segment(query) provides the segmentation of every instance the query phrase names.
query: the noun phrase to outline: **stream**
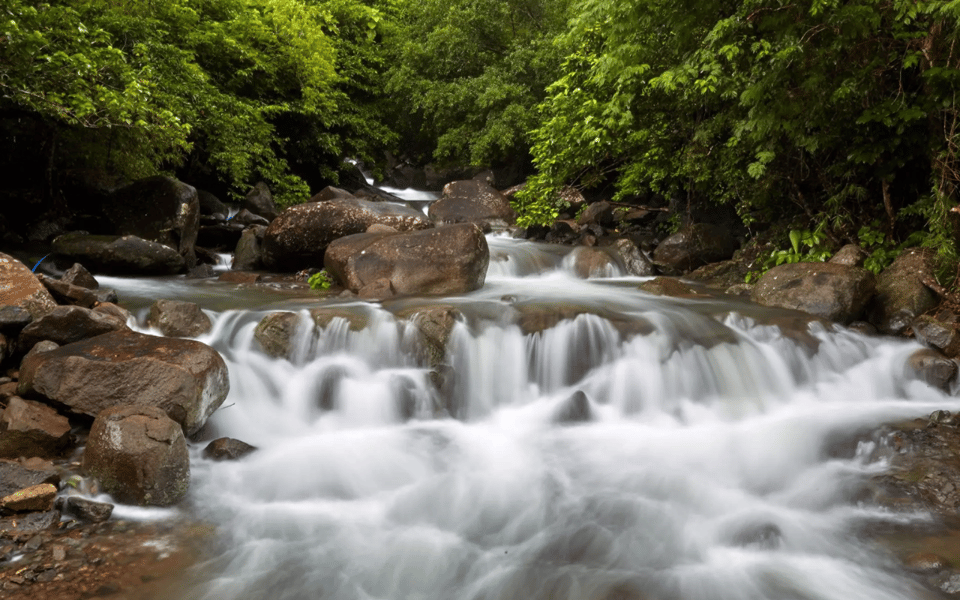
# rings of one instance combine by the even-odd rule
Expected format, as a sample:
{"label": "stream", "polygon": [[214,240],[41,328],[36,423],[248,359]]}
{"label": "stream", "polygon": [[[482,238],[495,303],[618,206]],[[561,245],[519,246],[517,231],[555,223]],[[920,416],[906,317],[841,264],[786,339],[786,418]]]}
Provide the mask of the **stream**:
{"label": "stream", "polygon": [[[231,436],[260,448],[239,462],[212,462],[199,456],[205,440],[193,444],[191,493],[181,510],[216,527],[218,551],[192,571],[178,598],[255,600],[896,600],[945,597],[922,586],[864,533],[872,528],[926,522],[928,515],[896,513],[862,500],[862,484],[888,466],[866,434],[885,423],[927,415],[936,409],[959,410],[960,401],[904,376],[904,364],[918,344],[810,323],[792,314],[725,298],[677,299],[653,296],[636,289],[641,280],[614,271],[586,281],[573,276],[568,249],[490,235],[491,264],[482,290],[450,298],[400,298],[377,304],[208,281],[102,278],[101,284],[117,289],[126,306],[141,310],[158,297],[198,301],[214,320],[213,332],[198,338],[221,352],[230,370],[231,394],[207,425],[203,439]],[[396,315],[439,305],[460,314],[447,343],[442,386],[420,348],[420,333],[410,320]],[[302,324],[291,360],[264,355],[253,336],[257,322],[275,309],[298,312]],[[315,329],[306,310],[321,305],[352,315]]]}

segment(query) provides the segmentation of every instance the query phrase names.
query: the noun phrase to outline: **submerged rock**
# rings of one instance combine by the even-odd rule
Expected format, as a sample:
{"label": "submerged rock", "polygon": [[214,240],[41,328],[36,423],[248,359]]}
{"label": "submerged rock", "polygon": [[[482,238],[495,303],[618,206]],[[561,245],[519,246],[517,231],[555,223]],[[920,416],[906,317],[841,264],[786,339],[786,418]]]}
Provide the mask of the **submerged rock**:
{"label": "submerged rock", "polygon": [[592,412],[590,400],[583,391],[578,390],[558,405],[553,414],[553,421],[560,424],[571,424],[588,422],[592,420]]}
{"label": "submerged rock", "polygon": [[121,502],[143,505],[167,506],[180,501],[185,495],[189,487],[190,469],[187,445],[180,425],[168,418],[162,410],[151,406],[118,406],[102,411],[93,423],[83,456],[83,471],[100,482],[102,489]]}

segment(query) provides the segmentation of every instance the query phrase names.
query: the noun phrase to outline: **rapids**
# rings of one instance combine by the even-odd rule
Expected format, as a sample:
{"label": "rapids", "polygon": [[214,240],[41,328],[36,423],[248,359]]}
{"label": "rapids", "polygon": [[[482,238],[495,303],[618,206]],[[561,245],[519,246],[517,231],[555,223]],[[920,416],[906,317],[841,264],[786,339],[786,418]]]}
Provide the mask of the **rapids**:
{"label": "rapids", "polygon": [[[216,323],[213,332],[198,339],[219,349],[230,367],[231,395],[207,425],[206,439],[230,435],[259,447],[259,451],[237,462],[217,463],[200,458],[201,441],[194,444],[192,489],[183,511],[216,525],[220,552],[197,568],[179,598],[257,600],[897,600],[940,597],[915,582],[861,532],[874,525],[922,522],[926,515],[894,513],[862,501],[862,482],[886,468],[865,435],[880,424],[960,407],[960,401],[904,376],[905,359],[918,345],[816,324],[779,328],[797,316],[726,299],[685,300],[654,297],[636,289],[640,280],[620,274],[583,281],[572,276],[564,249],[490,236],[491,262],[485,287],[469,295],[440,299],[408,298],[373,304],[337,298],[322,301],[362,315],[368,326],[356,332],[340,317],[314,331],[305,309],[319,304],[317,298],[280,296],[212,282],[102,278],[125,299],[144,306],[150,298],[177,297],[201,302]],[[440,304],[452,306],[462,313],[447,345],[445,393],[432,383],[435,374],[418,349],[419,331],[396,312]],[[275,309],[301,311],[303,325],[292,360],[269,358],[258,348],[253,332],[260,318]],[[566,308],[556,325],[524,332],[520,315]],[[578,391],[591,421],[570,423],[558,418]]]}

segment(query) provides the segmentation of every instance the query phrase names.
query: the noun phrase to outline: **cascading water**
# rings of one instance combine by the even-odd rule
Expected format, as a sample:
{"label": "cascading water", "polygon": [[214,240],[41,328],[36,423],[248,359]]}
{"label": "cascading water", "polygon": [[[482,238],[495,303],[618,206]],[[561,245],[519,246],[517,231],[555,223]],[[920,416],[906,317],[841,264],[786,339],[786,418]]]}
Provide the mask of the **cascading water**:
{"label": "cascading water", "polygon": [[[216,327],[202,339],[223,353],[231,374],[231,395],[209,423],[210,434],[237,437],[260,448],[241,461],[216,463],[194,456],[190,511],[218,526],[222,552],[196,570],[196,581],[181,597],[210,599],[331,600],[896,600],[939,597],[907,577],[898,566],[856,534],[868,525],[924,519],[855,502],[862,481],[886,468],[866,452],[835,452],[831,446],[887,422],[960,407],[960,402],[904,375],[904,364],[917,345],[816,325],[790,332],[770,324],[779,313],[732,301],[660,299],[636,290],[637,279],[622,277],[583,281],[562,272],[562,256],[534,244],[491,237],[491,269],[484,289],[462,297],[397,301],[379,306],[336,299],[326,303],[362,316],[363,329],[340,317],[317,329],[304,309],[291,360],[268,358],[258,347],[252,331],[266,309],[215,312]],[[424,358],[416,325],[393,316],[398,304],[454,307],[462,317],[451,333],[441,368]]]}

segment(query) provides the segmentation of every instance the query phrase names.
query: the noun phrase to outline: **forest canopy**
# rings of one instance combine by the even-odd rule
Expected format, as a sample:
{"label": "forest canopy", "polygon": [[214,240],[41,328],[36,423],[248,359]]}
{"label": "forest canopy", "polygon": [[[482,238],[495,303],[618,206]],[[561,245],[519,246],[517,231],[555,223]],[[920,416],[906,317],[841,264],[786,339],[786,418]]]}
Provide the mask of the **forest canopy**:
{"label": "forest canopy", "polygon": [[42,3],[6,0],[0,14],[0,131],[6,140],[31,138],[49,183],[72,169],[100,169],[128,179],[166,172],[240,193],[258,180],[267,181],[282,205],[302,201],[321,185],[335,182],[345,158],[359,159],[376,171],[390,154],[419,165],[525,166],[532,177],[517,201],[522,224],[547,223],[565,209],[557,191],[568,184],[622,202],[668,205],[686,210],[711,204],[733,207],[748,227],[788,215],[833,241],[901,241],[920,230],[925,244],[948,250],[954,246],[947,212],[955,206],[960,169],[957,154],[957,86],[960,81],[959,2],[943,0],[721,0],[717,2],[636,0],[59,0]]}

